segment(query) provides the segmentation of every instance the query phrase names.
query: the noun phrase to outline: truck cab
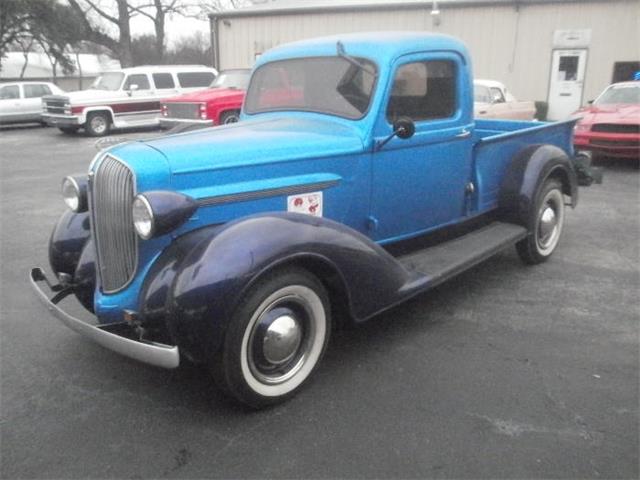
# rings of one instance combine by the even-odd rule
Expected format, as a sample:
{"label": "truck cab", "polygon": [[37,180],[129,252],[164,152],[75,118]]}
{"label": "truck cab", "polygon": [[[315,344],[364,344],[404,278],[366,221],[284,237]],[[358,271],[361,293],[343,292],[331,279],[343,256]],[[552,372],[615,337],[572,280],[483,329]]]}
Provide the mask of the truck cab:
{"label": "truck cab", "polygon": [[[571,138],[574,121],[551,124],[518,121],[474,120],[471,62],[465,45],[451,37],[422,33],[375,33],[318,38],[277,47],[261,56],[253,70],[239,122],[151,140],[117,145],[95,156],[87,174],[67,177],[63,182],[63,196],[69,208],[56,225],[49,246],[51,267],[59,283],[52,286],[41,268],[32,269],[31,280],[40,299],[66,325],[114,351],[153,365],[174,369],[185,359],[208,364],[215,381],[229,394],[249,406],[260,407],[286,400],[300,389],[318,365],[330,337],[333,316],[339,315],[359,323],[444,281],[513,244],[526,264],[546,262],[557,248],[562,232],[566,205],[577,206],[578,186],[598,180],[588,166],[574,157]],[[59,300],[70,293],[97,316],[97,325],[84,323],[57,307]]]}

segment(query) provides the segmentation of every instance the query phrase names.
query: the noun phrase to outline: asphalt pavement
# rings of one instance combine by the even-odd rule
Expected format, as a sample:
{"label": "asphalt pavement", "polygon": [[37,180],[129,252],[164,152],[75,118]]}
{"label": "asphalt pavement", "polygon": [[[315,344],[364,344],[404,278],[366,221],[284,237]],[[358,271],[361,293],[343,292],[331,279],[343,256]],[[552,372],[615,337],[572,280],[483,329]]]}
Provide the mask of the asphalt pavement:
{"label": "asphalt pavement", "polygon": [[[328,352],[313,381],[293,400],[265,411],[248,411],[229,401],[213,386],[205,369],[189,366],[170,372],[129,361],[80,337],[50,316],[34,297],[27,278],[31,266],[47,266],[47,241],[54,223],[65,208],[59,193],[62,176],[85,171],[96,151],[93,138],[62,135],[56,128],[0,129],[1,212],[0,357],[0,473],[3,478],[602,478],[638,478],[639,427],[640,215],[638,162],[604,160],[605,184],[581,190],[578,208],[568,213],[562,240],[551,261],[535,267],[525,267],[511,249],[431,291],[360,326],[334,332]],[[138,139],[160,134],[152,130],[115,134]]]}

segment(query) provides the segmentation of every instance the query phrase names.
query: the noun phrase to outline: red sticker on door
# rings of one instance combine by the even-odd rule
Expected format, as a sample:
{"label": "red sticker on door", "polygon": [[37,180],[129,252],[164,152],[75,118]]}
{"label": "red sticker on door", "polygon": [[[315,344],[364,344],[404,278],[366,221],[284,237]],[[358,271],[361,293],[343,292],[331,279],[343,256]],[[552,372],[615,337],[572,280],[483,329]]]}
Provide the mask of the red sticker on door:
{"label": "red sticker on door", "polygon": [[322,217],[322,205],[323,201],[322,192],[312,192],[296,195],[288,196],[287,201],[287,211],[290,212],[306,214],[313,216]]}

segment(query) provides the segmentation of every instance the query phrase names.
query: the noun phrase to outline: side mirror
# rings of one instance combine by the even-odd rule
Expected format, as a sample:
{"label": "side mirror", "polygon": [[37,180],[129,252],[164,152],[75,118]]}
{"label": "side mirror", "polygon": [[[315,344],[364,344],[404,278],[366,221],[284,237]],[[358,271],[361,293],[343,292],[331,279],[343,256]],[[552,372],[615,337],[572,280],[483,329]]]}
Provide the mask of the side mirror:
{"label": "side mirror", "polygon": [[394,134],[398,136],[398,138],[405,139],[411,138],[415,132],[415,125],[412,119],[408,117],[404,116],[397,119],[397,121],[393,124]]}
{"label": "side mirror", "polygon": [[594,100],[589,100],[586,102],[590,105],[592,105],[594,102]]}
{"label": "side mirror", "polygon": [[137,91],[139,88],[140,87],[136,84],[132,84],[129,86],[129,90],[133,92],[133,91]]}
{"label": "side mirror", "polygon": [[405,116],[401,116],[395,121],[393,125],[393,132],[383,140],[376,141],[375,148],[376,151],[380,150],[383,146],[387,144],[392,138],[396,136],[401,139],[406,139],[410,138],[414,135],[415,131],[415,125],[412,119]]}

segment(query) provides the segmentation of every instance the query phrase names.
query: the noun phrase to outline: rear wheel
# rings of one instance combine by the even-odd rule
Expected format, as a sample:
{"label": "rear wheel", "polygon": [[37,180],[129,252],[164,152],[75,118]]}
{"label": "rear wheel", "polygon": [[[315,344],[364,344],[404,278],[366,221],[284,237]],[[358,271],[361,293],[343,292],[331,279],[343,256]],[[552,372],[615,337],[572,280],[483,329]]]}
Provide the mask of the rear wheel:
{"label": "rear wheel", "polygon": [[77,133],[79,127],[71,126],[73,127],[58,127],[61,132],[69,135]]}
{"label": "rear wheel", "polygon": [[110,130],[111,126],[111,119],[109,114],[105,112],[92,112],[87,115],[85,126],[85,130],[89,136],[104,136],[108,134]]}
{"label": "rear wheel", "polygon": [[538,193],[535,206],[530,213],[530,231],[528,236],[516,244],[516,248],[519,255],[524,262],[530,264],[537,264],[546,261],[556,249],[562,232],[564,220],[564,199],[561,182],[553,178],[546,181]]}
{"label": "rear wheel", "polygon": [[240,116],[240,111],[238,110],[234,110],[232,111],[225,112],[221,115],[220,120],[220,124],[238,123]]}
{"label": "rear wheel", "polygon": [[216,356],[221,363],[213,368],[214,376],[223,389],[245,404],[257,408],[280,402],[295,394],[309,378],[321,359],[329,339],[331,322],[328,297],[325,289],[317,278],[304,270],[295,268],[275,272],[254,285],[243,299],[233,316],[227,332],[221,354]]}

